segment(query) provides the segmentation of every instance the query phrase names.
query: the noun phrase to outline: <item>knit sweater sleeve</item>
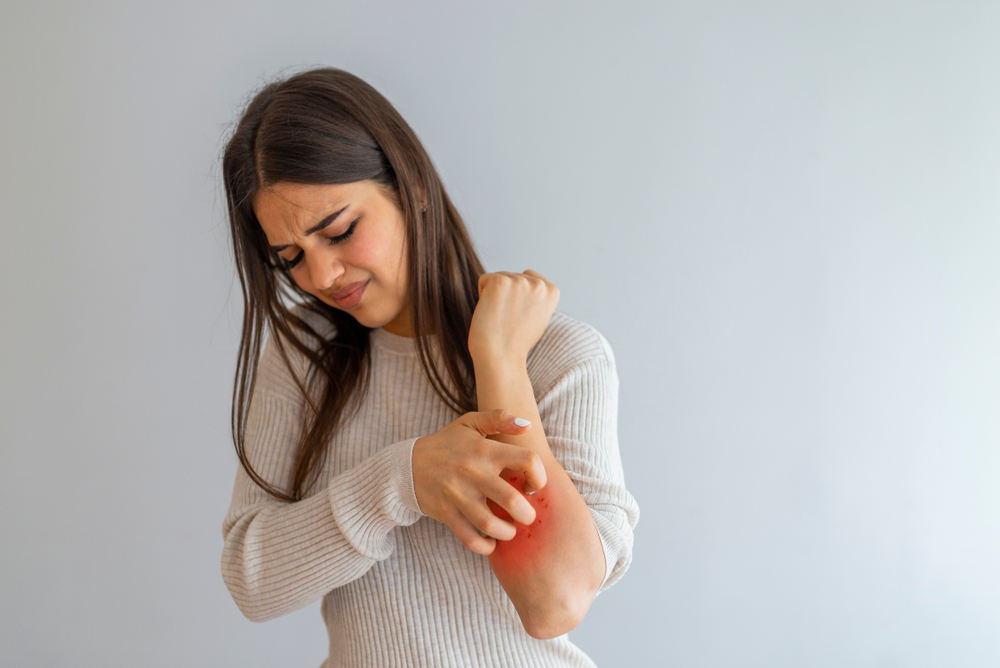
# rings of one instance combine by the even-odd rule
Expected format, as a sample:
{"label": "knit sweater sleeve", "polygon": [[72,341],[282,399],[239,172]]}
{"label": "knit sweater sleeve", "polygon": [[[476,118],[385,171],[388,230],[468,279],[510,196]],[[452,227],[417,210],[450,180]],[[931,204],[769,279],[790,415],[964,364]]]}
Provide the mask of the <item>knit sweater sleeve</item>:
{"label": "knit sweater sleeve", "polygon": [[[335,476],[326,487],[298,502],[283,502],[262,491],[249,477],[242,466],[238,469],[230,509],[223,523],[222,576],[239,609],[252,621],[264,621],[306,606],[331,590],[363,576],[375,563],[392,555],[393,543],[390,533],[394,527],[414,524],[421,516],[414,492],[410,457],[415,438],[383,446],[372,456]],[[296,397],[296,387],[270,341],[262,357],[258,381],[249,412],[245,438],[247,454],[256,471],[268,482],[288,485],[302,424],[303,401]]]}
{"label": "knit sweater sleeve", "polygon": [[626,488],[617,435],[617,418],[619,382],[612,352],[606,340],[594,330],[587,328],[592,335],[590,353],[597,352],[576,361],[556,377],[553,385],[538,398],[539,412],[551,450],[566,471],[590,509],[600,537],[606,560],[606,573],[600,592],[608,588],[623,576],[631,562],[634,530],[639,518],[639,506]]}

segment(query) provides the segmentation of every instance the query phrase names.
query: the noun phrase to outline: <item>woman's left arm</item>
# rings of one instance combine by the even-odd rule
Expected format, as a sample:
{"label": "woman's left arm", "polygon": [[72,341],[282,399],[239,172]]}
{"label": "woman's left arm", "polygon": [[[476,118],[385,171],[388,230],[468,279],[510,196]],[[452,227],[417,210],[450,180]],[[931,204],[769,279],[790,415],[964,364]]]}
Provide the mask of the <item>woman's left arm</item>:
{"label": "woman's left arm", "polygon": [[[518,613],[527,632],[535,638],[550,638],[569,632],[581,622],[608,573],[604,547],[593,514],[571,478],[550,449],[527,370],[527,354],[543,334],[558,300],[558,289],[535,272],[521,274],[486,274],[480,282],[481,299],[470,334],[470,348],[475,366],[479,411],[502,408],[532,422],[532,428],[523,435],[490,437],[535,451],[544,464],[547,480],[543,488],[526,497],[536,510],[536,520],[530,525],[518,525],[515,539],[499,542],[490,557],[491,566]],[[613,366],[605,359],[595,359],[571,371],[560,389],[565,395],[553,398],[564,414],[562,423],[576,423],[581,433],[609,434],[615,448],[612,459],[617,459],[614,418],[617,386]],[[501,475],[520,490],[524,483],[524,475],[506,470]],[[509,515],[490,501],[490,507],[499,518],[510,520]]]}

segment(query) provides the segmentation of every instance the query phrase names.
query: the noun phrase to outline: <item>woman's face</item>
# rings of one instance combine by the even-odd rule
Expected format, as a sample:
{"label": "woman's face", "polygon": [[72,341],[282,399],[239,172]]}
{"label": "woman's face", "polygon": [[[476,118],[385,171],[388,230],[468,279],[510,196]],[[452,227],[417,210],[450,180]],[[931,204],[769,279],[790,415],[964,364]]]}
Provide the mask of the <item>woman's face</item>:
{"label": "woman's face", "polygon": [[407,264],[405,228],[402,213],[380,185],[371,180],[353,183],[332,185],[308,185],[280,183],[257,192],[253,199],[253,208],[276,258],[290,268],[290,273],[299,287],[326,303],[351,315],[360,323],[368,327],[382,327],[395,334],[412,337],[406,291]]}

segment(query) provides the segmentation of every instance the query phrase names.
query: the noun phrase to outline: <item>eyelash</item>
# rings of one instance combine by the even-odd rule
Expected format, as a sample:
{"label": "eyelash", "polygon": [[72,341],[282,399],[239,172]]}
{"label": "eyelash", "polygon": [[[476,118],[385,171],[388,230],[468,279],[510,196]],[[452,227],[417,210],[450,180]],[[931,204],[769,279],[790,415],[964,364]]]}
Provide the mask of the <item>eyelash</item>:
{"label": "eyelash", "polygon": [[[347,240],[353,233],[357,224],[360,219],[360,217],[353,221],[347,230],[342,234],[328,238],[329,245],[333,245],[341,243]],[[304,256],[304,252],[301,251],[296,257],[291,260],[287,260],[278,255],[279,261],[285,270],[290,270],[298,264]]]}

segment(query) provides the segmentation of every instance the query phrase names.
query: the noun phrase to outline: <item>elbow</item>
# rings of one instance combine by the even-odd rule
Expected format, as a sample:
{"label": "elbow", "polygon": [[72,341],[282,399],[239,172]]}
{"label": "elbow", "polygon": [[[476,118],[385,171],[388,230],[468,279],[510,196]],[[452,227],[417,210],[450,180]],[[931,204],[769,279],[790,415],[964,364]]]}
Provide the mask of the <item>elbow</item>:
{"label": "elbow", "polygon": [[525,631],[533,638],[540,640],[545,640],[552,639],[565,634],[573,630],[582,621],[583,617],[576,618],[563,618],[557,619],[553,618],[534,621],[530,620],[524,623]]}
{"label": "elbow", "polygon": [[245,573],[235,572],[223,562],[223,579],[238,609],[248,620],[257,623],[263,622],[277,617],[280,613],[268,605],[258,583],[251,577],[247,577]]}
{"label": "elbow", "polygon": [[237,603],[240,610],[243,614],[245,618],[252,622],[257,623],[265,622],[273,617],[264,614],[260,614],[259,612],[241,605]]}
{"label": "elbow", "polygon": [[221,557],[221,576],[238,609],[250,621],[257,623],[268,621],[288,612],[287,601],[283,600],[283,590],[269,573],[267,561],[261,557],[264,549],[259,530],[254,531],[251,526],[261,519],[261,513],[246,512],[224,526],[224,544]]}
{"label": "elbow", "polygon": [[267,621],[275,617],[271,615],[261,614],[256,614],[253,612],[243,608],[241,608],[241,611],[248,620],[255,623],[261,623]]}
{"label": "elbow", "polygon": [[541,640],[551,639],[565,634],[573,630],[581,623],[589,609],[594,597],[595,592],[573,597],[568,597],[560,601],[548,602],[531,606],[523,612],[518,612],[525,630],[531,637]]}
{"label": "elbow", "polygon": [[236,589],[232,586],[229,586],[229,590],[236,605],[245,618],[252,622],[259,623],[264,622],[279,616],[266,605],[262,605],[258,599],[254,594],[243,589]]}
{"label": "elbow", "polygon": [[233,597],[236,604],[240,611],[244,616],[248,620],[255,623],[259,623],[267,621],[277,616],[273,614],[268,614],[269,611],[265,608],[254,605],[252,601],[245,599],[241,599],[234,595]]}

